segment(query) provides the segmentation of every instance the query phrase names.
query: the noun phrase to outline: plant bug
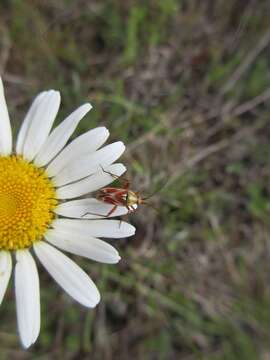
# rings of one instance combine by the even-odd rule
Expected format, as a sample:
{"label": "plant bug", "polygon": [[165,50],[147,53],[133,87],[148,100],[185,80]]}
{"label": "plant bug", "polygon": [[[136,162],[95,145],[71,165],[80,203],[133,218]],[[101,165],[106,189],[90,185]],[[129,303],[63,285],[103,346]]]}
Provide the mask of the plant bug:
{"label": "plant bug", "polygon": [[109,204],[113,205],[113,206],[106,215],[102,215],[90,212],[85,213],[83,216],[85,216],[89,214],[94,215],[102,216],[107,218],[111,216],[116,210],[118,206],[123,206],[127,209],[129,214],[135,211],[137,206],[143,204],[150,205],[148,206],[154,207],[145,201],[150,198],[157,192],[160,190],[156,191],[148,197],[142,197],[139,192],[136,192],[130,189],[130,182],[128,179],[124,178],[121,179],[121,176],[118,176],[107,171],[102,167],[101,167],[104,173],[106,173],[110,175],[117,180],[121,181],[121,187],[106,187],[99,190],[97,197],[97,199],[105,203],[105,204]]}

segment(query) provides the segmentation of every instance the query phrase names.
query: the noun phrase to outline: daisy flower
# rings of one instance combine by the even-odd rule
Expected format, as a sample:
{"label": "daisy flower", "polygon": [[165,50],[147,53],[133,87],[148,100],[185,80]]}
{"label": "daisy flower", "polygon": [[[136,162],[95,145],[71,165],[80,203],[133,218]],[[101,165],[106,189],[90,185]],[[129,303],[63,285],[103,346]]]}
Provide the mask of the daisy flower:
{"label": "daisy flower", "polygon": [[[88,275],[74,262],[59,250],[62,250],[97,261],[109,264],[117,263],[120,259],[117,250],[100,238],[120,238],[134,235],[135,229],[130,224],[116,220],[109,220],[95,214],[106,215],[112,206],[101,202],[93,198],[79,198],[84,195],[102,188],[115,179],[101,168],[120,177],[125,171],[125,167],[121,163],[113,164],[124,152],[125,147],[122,142],[115,142],[100,148],[110,135],[106,128],[100,127],[90,130],[67,144],[78,123],[91,110],[91,105],[87,103],[81,106],[72,113],[59,125],[51,130],[60,105],[60,95],[58,91],[52,90],[42,92],[34,100],[22,124],[16,142],[13,146],[10,122],[1,78],[0,81],[0,305],[3,299],[12,271],[12,254],[14,254],[15,272],[15,291],[18,328],[22,345],[27,348],[36,341],[40,331],[40,288],[37,268],[33,255],[37,257],[41,263],[58,284],[76,301],[89,308],[95,307],[100,300],[99,291]],[[119,207],[112,215],[117,216],[126,213],[126,208]]]}

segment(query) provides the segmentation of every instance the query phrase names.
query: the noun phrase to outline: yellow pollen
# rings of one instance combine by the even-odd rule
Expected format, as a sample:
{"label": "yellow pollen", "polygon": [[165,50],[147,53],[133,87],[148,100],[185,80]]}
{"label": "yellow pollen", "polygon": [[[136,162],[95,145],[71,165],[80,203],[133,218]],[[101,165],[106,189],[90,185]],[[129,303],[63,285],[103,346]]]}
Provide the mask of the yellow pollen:
{"label": "yellow pollen", "polygon": [[30,247],[36,241],[40,240],[54,218],[54,210],[57,204],[55,189],[51,181],[46,174],[45,170],[25,161],[21,156],[13,156],[6,157],[0,157],[0,250],[16,250]]}

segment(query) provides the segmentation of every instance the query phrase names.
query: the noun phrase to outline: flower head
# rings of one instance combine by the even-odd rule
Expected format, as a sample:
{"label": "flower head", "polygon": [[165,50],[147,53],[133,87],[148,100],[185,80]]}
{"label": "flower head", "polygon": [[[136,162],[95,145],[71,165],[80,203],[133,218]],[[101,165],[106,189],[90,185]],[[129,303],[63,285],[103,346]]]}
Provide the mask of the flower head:
{"label": "flower head", "polygon": [[[88,275],[74,262],[62,253],[59,249],[97,261],[110,264],[117,263],[120,259],[117,250],[100,238],[115,238],[132,236],[135,231],[134,227],[123,221],[119,227],[119,221],[103,219],[112,206],[91,198],[79,198],[84,195],[102,188],[114,180],[110,173],[119,176],[125,172],[125,167],[121,164],[113,164],[122,154],[125,148],[123,142],[115,142],[100,149],[109,136],[108,130],[102,126],[89,131],[67,144],[79,122],[92,108],[88,103],[81,106],[71,114],[59,125],[51,130],[60,105],[60,93],[53,90],[42,92],[34,100],[21,126],[15,146],[13,146],[10,122],[1,78],[0,81],[0,305],[3,299],[12,271],[12,253],[15,253],[15,288],[18,329],[23,346],[27,348],[36,341],[40,330],[40,310],[39,277],[32,253],[34,253],[49,273],[62,288],[77,301],[87,307],[95,307],[100,299],[99,291]],[[127,210],[121,206],[112,215],[123,215]]]}

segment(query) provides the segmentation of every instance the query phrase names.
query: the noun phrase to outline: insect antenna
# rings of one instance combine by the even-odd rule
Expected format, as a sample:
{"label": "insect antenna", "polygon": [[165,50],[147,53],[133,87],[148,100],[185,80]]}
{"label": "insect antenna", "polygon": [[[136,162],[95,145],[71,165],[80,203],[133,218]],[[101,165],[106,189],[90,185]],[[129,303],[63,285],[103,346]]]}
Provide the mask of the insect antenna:
{"label": "insect antenna", "polygon": [[160,209],[155,206],[151,203],[150,203],[143,201],[143,204],[147,206],[152,208],[153,209],[160,215]]}
{"label": "insect antenna", "polygon": [[166,181],[164,181],[162,185],[156,189],[153,193],[146,197],[142,198],[143,202],[145,203],[144,201],[149,199],[153,197],[153,196],[159,192],[165,187],[168,182],[169,179],[166,179]]}

